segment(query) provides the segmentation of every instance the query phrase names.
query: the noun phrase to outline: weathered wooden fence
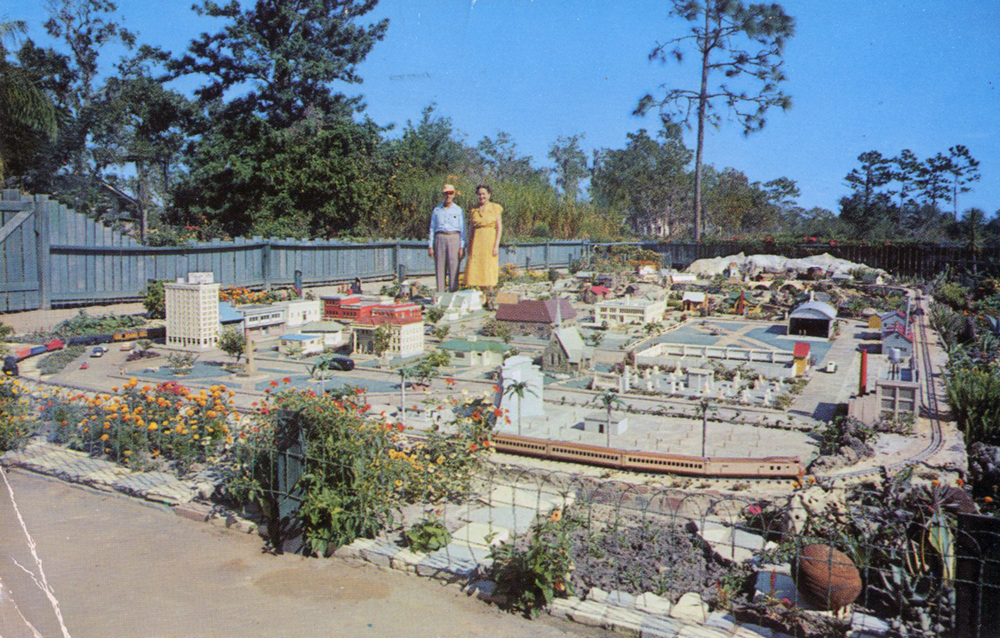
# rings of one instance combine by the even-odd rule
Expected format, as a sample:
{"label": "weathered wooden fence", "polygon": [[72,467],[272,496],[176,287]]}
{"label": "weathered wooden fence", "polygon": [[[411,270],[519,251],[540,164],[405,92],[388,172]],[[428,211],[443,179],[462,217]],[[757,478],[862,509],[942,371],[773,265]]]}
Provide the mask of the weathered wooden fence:
{"label": "weathered wooden fence", "polygon": [[[329,240],[304,240],[254,237],[189,244],[181,247],[144,247],[130,237],[106,227],[44,196],[23,195],[15,191],[3,191],[0,203],[0,312],[139,299],[149,280],[173,280],[192,271],[211,271],[222,285],[255,287],[293,284],[298,272],[306,285],[347,281],[357,277],[368,279],[391,278],[403,267],[410,275],[428,275],[434,271],[425,242],[412,240],[358,244]],[[661,253],[665,265],[683,267],[698,259],[739,253],[770,253],[799,258],[824,252],[894,273],[930,277],[947,267],[997,266],[995,262],[973,264],[970,254],[962,247],[926,245],[880,246],[811,244],[790,245],[756,241],[697,243],[638,242],[643,247]],[[584,240],[510,244],[501,247],[500,262],[532,267],[566,267],[574,260],[608,246]]]}

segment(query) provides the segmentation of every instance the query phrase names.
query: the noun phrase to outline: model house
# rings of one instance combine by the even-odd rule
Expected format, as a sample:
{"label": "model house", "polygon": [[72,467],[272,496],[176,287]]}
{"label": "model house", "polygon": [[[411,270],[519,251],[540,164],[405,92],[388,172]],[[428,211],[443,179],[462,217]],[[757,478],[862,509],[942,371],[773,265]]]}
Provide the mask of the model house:
{"label": "model house", "polygon": [[810,344],[803,342],[795,342],[793,349],[793,376],[797,377],[802,376],[808,371],[810,358]]}
{"label": "model house", "polygon": [[581,301],[588,304],[595,304],[610,299],[613,294],[611,290],[604,286],[600,285],[587,285],[581,293]]}
{"label": "model house", "polygon": [[270,334],[284,329],[287,318],[287,307],[277,304],[249,304],[234,307],[236,311],[243,316],[246,329],[250,331],[259,331],[265,334]]}
{"label": "model house", "polygon": [[369,318],[374,307],[384,303],[381,297],[358,295],[346,295],[337,294],[321,297],[323,319],[349,323]]}
{"label": "model house", "polygon": [[621,299],[614,299],[601,302],[595,305],[595,323],[611,326],[636,324],[641,325],[662,321],[666,308],[666,301],[641,298],[626,297]]}
{"label": "model house", "polygon": [[447,321],[455,321],[474,312],[479,311],[483,309],[483,297],[481,292],[477,290],[463,290],[452,293],[442,293],[436,306],[445,311],[443,318]]}
{"label": "model house", "polygon": [[508,327],[516,334],[535,336],[543,338],[549,338],[558,319],[564,324],[575,324],[576,312],[569,300],[560,298],[545,300],[525,300],[515,304],[505,304],[500,306],[497,312],[496,319],[500,324]]}
{"label": "model house", "polygon": [[891,349],[898,349],[901,357],[908,358],[913,356],[913,334],[905,330],[903,325],[897,324],[892,330],[884,334],[882,341],[882,354],[888,354]]}
{"label": "model house", "polygon": [[188,349],[205,349],[215,347],[218,342],[220,327],[219,294],[220,284],[213,282],[213,273],[189,273],[187,279],[179,279],[175,282],[164,284],[166,320],[166,344]]}
{"label": "model house", "polygon": [[301,327],[301,334],[316,335],[322,337],[323,341],[324,347],[337,347],[347,342],[345,325],[332,321],[315,321],[307,324]]}
{"label": "model house", "polygon": [[869,328],[878,329],[883,336],[887,335],[898,327],[905,329],[907,327],[905,314],[900,310],[890,312],[877,314],[869,318]]}
{"label": "model house", "polygon": [[439,345],[439,349],[447,351],[451,356],[453,366],[468,368],[495,368],[503,363],[505,354],[513,349],[511,346],[493,341],[483,341],[473,338],[471,339],[451,339]]}
{"label": "model house", "polygon": [[706,293],[702,292],[684,292],[682,299],[682,309],[686,312],[708,312],[708,299]]}
{"label": "model house", "polygon": [[279,352],[289,356],[307,356],[313,354],[321,353],[325,349],[322,335],[308,334],[288,334],[281,337],[279,343]]}
{"label": "model house", "polygon": [[590,368],[592,357],[592,349],[586,346],[577,328],[573,326],[556,328],[553,332],[548,345],[542,355],[542,370],[547,371],[580,373]]}

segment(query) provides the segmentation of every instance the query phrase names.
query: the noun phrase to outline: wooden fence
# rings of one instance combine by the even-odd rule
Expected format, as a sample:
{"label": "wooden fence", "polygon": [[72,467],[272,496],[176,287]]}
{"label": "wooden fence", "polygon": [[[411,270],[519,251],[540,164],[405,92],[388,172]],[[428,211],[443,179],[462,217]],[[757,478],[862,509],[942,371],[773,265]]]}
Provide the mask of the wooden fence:
{"label": "wooden fence", "polygon": [[[0,205],[0,312],[140,299],[149,280],[174,280],[193,271],[211,271],[223,286],[262,287],[293,284],[298,272],[304,285],[315,285],[361,279],[389,279],[403,268],[410,275],[433,274],[433,261],[428,257],[426,242],[409,240],[356,244],[330,240],[305,240],[257,237],[194,243],[179,247],[148,247],[44,196],[23,195],[15,191],[2,191]],[[664,264],[683,268],[697,259],[740,253],[769,253],[798,258],[823,253],[884,269],[895,274],[931,277],[949,265],[964,268],[998,265],[993,262],[972,264],[970,253],[961,247],[925,245],[886,246],[806,244],[778,246],[765,241],[698,243],[631,242],[662,254]],[[500,262],[535,268],[563,267],[609,245],[584,240],[510,244],[501,247]]]}

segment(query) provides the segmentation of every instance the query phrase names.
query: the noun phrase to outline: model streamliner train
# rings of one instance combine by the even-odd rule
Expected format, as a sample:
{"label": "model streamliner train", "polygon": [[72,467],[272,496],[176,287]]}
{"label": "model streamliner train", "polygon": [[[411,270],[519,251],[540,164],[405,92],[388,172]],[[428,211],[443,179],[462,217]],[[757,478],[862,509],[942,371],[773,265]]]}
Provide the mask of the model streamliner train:
{"label": "model streamliner train", "polygon": [[630,471],[730,478],[776,478],[780,479],[799,478],[804,475],[804,468],[798,457],[730,458],[707,458],[616,449],[575,443],[554,441],[507,434],[495,434],[492,440],[493,446],[498,451],[546,459],[594,465]]}
{"label": "model streamliner train", "polygon": [[59,339],[54,339],[42,345],[31,347],[26,347],[16,350],[10,355],[4,358],[3,372],[18,375],[18,364],[27,358],[62,349],[68,346],[88,346],[116,342],[124,342],[142,339],[154,339],[166,337],[166,327],[162,327],[145,328],[98,335],[79,336],[73,337],[65,342]]}

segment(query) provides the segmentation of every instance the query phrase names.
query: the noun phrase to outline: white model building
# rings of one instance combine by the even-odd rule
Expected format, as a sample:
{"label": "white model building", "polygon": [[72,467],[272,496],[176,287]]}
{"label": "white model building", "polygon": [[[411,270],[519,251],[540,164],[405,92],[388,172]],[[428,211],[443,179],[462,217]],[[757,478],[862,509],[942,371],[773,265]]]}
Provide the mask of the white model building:
{"label": "white model building", "polygon": [[644,324],[662,321],[666,310],[666,301],[662,299],[654,300],[643,298],[636,298],[626,297],[619,299],[613,299],[597,303],[595,307],[595,323],[600,325],[606,322],[608,326],[627,324]]}
{"label": "white model building", "polygon": [[[517,355],[508,358],[501,367],[501,388],[500,407],[509,410],[509,416],[516,428],[519,409],[523,417],[540,416],[545,415],[544,400],[544,376],[538,366],[533,364],[531,358],[521,355]],[[522,382],[527,384],[523,398],[519,398],[515,393],[507,394],[507,389],[512,384]]]}
{"label": "white model building", "polygon": [[[390,343],[387,354],[404,358],[422,355],[424,351],[424,330],[422,321],[402,324],[385,322],[391,329]],[[355,323],[352,328],[353,347],[355,351],[374,353],[374,334],[380,325],[368,323]]]}
{"label": "white model building", "polygon": [[305,356],[322,352],[324,349],[323,336],[315,334],[289,334],[281,337],[279,344],[279,351],[283,354],[290,356]]}
{"label": "white model building", "polygon": [[164,287],[167,337],[166,344],[188,349],[205,349],[215,347],[218,341],[220,321],[219,312],[219,298],[220,284],[213,282],[212,272],[206,273],[189,273],[186,281],[181,277],[174,283],[166,283]]}
{"label": "white model building", "polygon": [[270,328],[279,328],[285,325],[286,321],[287,307],[277,304],[249,304],[237,306],[234,309],[244,317],[244,324],[247,330],[260,330],[267,334]]}
{"label": "white model building", "polygon": [[477,290],[463,290],[452,293],[443,293],[440,298],[437,306],[445,312],[443,318],[447,321],[454,321],[473,312],[478,311],[483,309],[483,300],[481,291]]}
{"label": "white model building", "polygon": [[286,325],[289,327],[297,327],[312,322],[322,321],[322,302],[318,299],[300,299],[282,302],[274,305],[284,306],[286,309]]}
{"label": "white model building", "polygon": [[342,345],[346,342],[345,329],[344,325],[334,321],[315,321],[302,326],[301,330],[301,334],[318,335],[323,338],[323,343],[325,347],[334,347]]}

